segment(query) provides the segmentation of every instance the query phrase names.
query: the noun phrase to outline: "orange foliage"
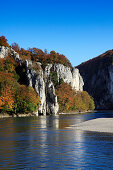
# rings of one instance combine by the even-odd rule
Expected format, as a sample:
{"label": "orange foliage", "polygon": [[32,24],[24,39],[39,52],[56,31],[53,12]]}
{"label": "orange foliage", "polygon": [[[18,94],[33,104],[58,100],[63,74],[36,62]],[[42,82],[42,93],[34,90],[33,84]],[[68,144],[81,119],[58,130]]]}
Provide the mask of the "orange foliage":
{"label": "orange foliage", "polygon": [[26,50],[23,48],[21,48],[20,52],[19,50],[20,57],[24,60],[30,60],[31,58],[31,53],[27,50]]}
{"label": "orange foliage", "polygon": [[0,109],[3,109],[9,111],[13,109],[14,97],[14,85],[13,87],[14,83],[14,80],[12,76],[14,75],[10,73],[6,73],[0,72]]}
{"label": "orange foliage", "polygon": [[8,112],[6,111],[11,111],[16,113],[17,112],[32,112],[38,109],[38,108],[40,104],[40,99],[37,95],[33,88],[22,85],[21,85],[18,83],[16,81],[13,77],[13,75],[12,73],[8,73],[0,72],[0,110],[3,111]]}
{"label": "orange foliage", "polygon": [[90,110],[94,110],[95,108],[93,99],[90,97],[88,93],[84,91],[82,92],[78,92],[74,93],[76,92],[71,88],[71,86],[65,83],[64,83],[60,85],[59,85],[56,90],[56,93],[58,97],[59,107],[60,105],[60,109],[61,113],[63,111],[79,111]]}
{"label": "orange foliage", "polygon": [[0,58],[0,71],[4,71],[5,63],[5,59]]}
{"label": "orange foliage", "polygon": [[5,36],[0,36],[0,46],[1,46],[9,47],[9,43],[8,45],[7,40],[5,37]]}
{"label": "orange foliage", "polygon": [[38,95],[36,93],[32,87],[26,87],[25,85],[21,85],[17,90],[16,88],[15,104],[14,106],[17,112],[31,112],[37,110],[40,104],[40,99]]}
{"label": "orange foliage", "polygon": [[11,111],[13,109],[14,99],[14,95],[12,91],[11,92],[11,87],[10,87],[6,85],[2,92],[2,96],[0,96],[0,109],[5,109],[3,110]]}
{"label": "orange foliage", "polygon": [[71,109],[74,105],[75,92],[76,91],[72,90],[71,86],[66,83],[62,83],[64,84],[59,85],[56,90],[56,94],[57,94],[60,107],[60,111],[66,111],[71,110]]}
{"label": "orange foliage", "polygon": [[33,61],[37,61],[43,63],[41,64],[46,65],[48,63],[53,63],[51,64],[58,63],[66,65],[64,66],[72,67],[71,63],[70,62],[65,56],[55,52],[56,51],[51,51],[50,54],[44,53],[41,49],[35,48],[30,48],[29,51],[31,53],[32,59]]}
{"label": "orange foliage", "polygon": [[13,50],[19,53],[20,49],[19,45],[18,44],[14,42],[11,46]]}
{"label": "orange foliage", "polygon": [[36,106],[39,101],[39,99],[37,95],[36,94],[36,93],[32,87],[28,87],[24,85],[20,85],[16,95],[17,95],[17,99],[18,97],[21,98],[23,100],[28,100],[26,101],[33,102]]}
{"label": "orange foliage", "polygon": [[12,57],[8,56],[8,57],[4,59],[0,59],[0,72],[9,73],[13,73],[13,76],[17,75],[16,74],[16,70],[15,72],[16,65],[17,65],[15,61]]}

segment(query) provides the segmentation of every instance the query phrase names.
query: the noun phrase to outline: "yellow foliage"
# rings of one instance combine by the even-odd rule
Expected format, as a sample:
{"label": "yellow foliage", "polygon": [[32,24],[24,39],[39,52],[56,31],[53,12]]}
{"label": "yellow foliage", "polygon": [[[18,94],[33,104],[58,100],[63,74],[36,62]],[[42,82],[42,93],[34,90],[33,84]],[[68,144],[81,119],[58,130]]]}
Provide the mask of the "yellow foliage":
{"label": "yellow foliage", "polygon": [[90,95],[88,93],[84,91],[82,92],[75,92],[71,87],[71,86],[65,83],[64,83],[60,85],[59,85],[56,90],[56,93],[58,97],[59,107],[60,105],[60,111],[78,111],[93,110],[95,109],[94,102]]}

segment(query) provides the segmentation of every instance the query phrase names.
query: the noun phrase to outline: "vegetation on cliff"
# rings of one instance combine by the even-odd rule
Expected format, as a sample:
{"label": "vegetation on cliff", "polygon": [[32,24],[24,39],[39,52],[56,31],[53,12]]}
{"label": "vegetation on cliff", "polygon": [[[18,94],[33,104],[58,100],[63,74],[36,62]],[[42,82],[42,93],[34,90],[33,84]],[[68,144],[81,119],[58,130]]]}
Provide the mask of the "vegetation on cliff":
{"label": "vegetation on cliff", "polygon": [[19,76],[16,72],[16,67],[17,69],[18,65],[12,57],[8,56],[8,57],[4,59],[0,59],[0,111],[1,113],[6,112],[13,113],[23,113],[33,112],[37,110],[40,104],[40,99],[37,95],[33,88],[22,85],[18,83],[19,77]]}
{"label": "vegetation on cliff", "polygon": [[[27,87],[27,83],[25,71],[25,67],[24,62],[20,64],[14,60],[12,56],[11,57],[9,53],[9,56],[0,60],[0,112],[21,113],[26,112],[24,113],[32,112],[36,111],[39,107],[40,103],[40,99],[38,95],[36,93],[33,88],[29,87]],[[50,79],[54,84],[58,98],[58,101],[60,108],[59,112],[77,111],[93,110],[95,108],[93,99],[89,96],[87,92],[83,91],[84,92],[75,92],[69,84],[64,83],[63,79],[58,78],[57,73],[52,70],[51,69],[50,78]],[[72,68],[72,66],[70,62],[65,56],[55,52],[56,51],[52,51],[48,54],[46,49],[43,53],[43,51],[37,48],[30,48],[27,50],[20,48],[18,44],[14,43],[10,46],[17,52],[18,52],[22,60],[30,60],[33,62],[32,66],[37,68],[35,68],[35,70],[40,68],[38,67],[40,66],[36,67],[36,63],[39,62],[43,65],[41,66],[44,67],[49,63],[59,63],[71,68]],[[3,35],[1,38],[0,36],[0,46],[2,46],[9,47],[9,43],[8,45],[7,40]]]}
{"label": "vegetation on cliff", "polygon": [[75,93],[75,90],[72,89],[71,86],[66,83],[63,83],[58,86],[57,85],[56,93],[58,97],[58,99],[60,110],[58,111],[62,112],[77,111],[81,111],[94,110],[95,108],[94,102],[91,96],[89,96],[89,95],[86,91],[78,92]]}

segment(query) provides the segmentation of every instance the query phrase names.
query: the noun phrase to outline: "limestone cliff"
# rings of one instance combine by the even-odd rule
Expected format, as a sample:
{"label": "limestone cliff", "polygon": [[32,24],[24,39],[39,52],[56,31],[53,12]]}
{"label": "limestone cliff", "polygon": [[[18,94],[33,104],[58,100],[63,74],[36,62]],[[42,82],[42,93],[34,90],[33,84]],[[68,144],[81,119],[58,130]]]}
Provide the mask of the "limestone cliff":
{"label": "limestone cliff", "polygon": [[19,58],[19,54],[12,49],[13,48],[8,47],[0,46],[0,58],[5,58],[9,55],[8,54],[12,55],[15,59],[16,60],[20,59]]}
{"label": "limestone cliff", "polygon": [[42,63],[33,63],[30,61],[26,61],[26,71],[28,80],[28,84],[34,88],[36,88],[35,89],[41,100],[41,104],[39,110],[39,114],[44,114],[42,115],[51,114],[57,114],[59,109],[59,106],[57,101],[57,97],[55,93],[55,88],[50,76],[51,71],[57,72],[58,80],[62,78],[64,81],[65,82],[71,85],[73,89],[77,91],[81,91],[83,90],[83,86],[84,84],[82,78],[79,73],[79,70],[74,68],[73,68],[72,72],[71,69],[61,64],[47,64],[47,65],[44,70],[42,69],[41,64]]}
{"label": "limestone cliff", "polygon": [[83,63],[77,67],[79,70],[81,75],[82,75],[84,82],[84,90],[88,91],[89,94],[94,98],[96,106],[96,109],[113,109],[113,62],[113,50],[110,50],[99,56],[88,61]]}
{"label": "limestone cliff", "polygon": [[58,81],[61,77],[64,81],[64,82],[70,84],[74,90],[79,91],[83,91],[83,87],[84,83],[82,78],[80,74],[78,69],[77,68],[73,68],[71,72],[71,69],[70,68],[65,66],[61,64],[54,64],[54,71],[57,72],[58,77]]}
{"label": "limestone cliff", "polygon": [[27,85],[28,85],[34,88],[40,98],[41,102],[41,104],[37,113],[38,114],[44,115],[51,114],[57,114],[59,109],[59,103],[58,105],[57,97],[55,93],[55,89],[54,82],[52,82],[51,75],[51,73],[55,72],[58,78],[58,82],[62,79],[64,82],[70,84],[75,91],[82,91],[83,89],[83,84],[84,86],[83,80],[77,68],[72,68],[65,66],[61,64],[46,64],[45,68],[41,66],[43,65],[39,62],[34,62],[30,60],[27,60],[25,61],[20,58],[18,53],[13,50],[12,48],[8,47],[1,46],[0,49],[0,58],[4,58],[8,56],[9,55],[15,58],[15,60],[19,62],[21,66],[22,62],[23,63],[25,67],[25,72],[27,81]]}

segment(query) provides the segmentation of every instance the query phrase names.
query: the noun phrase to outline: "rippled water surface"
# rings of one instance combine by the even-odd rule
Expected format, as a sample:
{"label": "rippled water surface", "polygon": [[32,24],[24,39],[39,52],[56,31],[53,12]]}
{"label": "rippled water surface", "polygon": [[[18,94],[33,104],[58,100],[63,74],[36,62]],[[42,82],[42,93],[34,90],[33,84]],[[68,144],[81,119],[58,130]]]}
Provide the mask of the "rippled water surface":
{"label": "rippled water surface", "polygon": [[113,134],[93,132],[89,132],[72,129],[68,129],[70,126],[83,121],[101,117],[113,117],[113,112],[109,113],[91,113],[79,115],[66,115],[54,116],[21,118],[15,118],[1,119],[0,122],[0,169],[51,169],[49,170],[58,169],[113,169]]}

